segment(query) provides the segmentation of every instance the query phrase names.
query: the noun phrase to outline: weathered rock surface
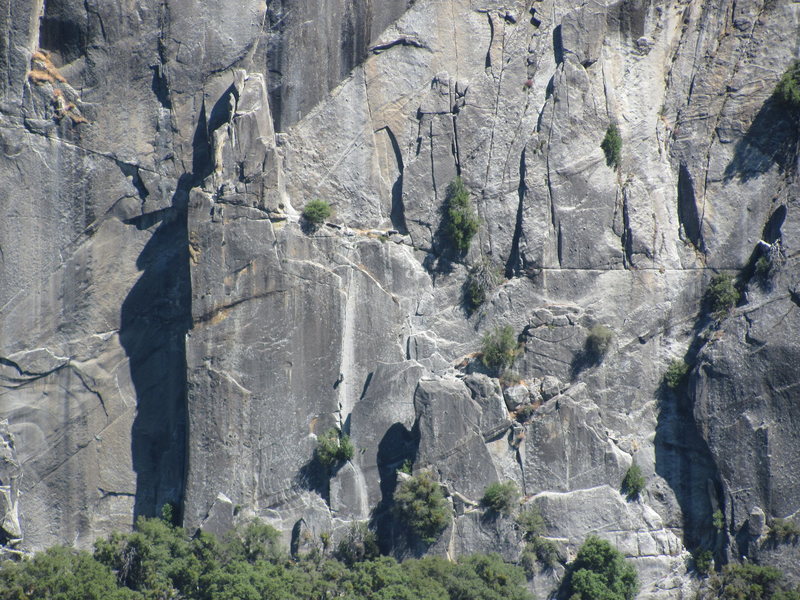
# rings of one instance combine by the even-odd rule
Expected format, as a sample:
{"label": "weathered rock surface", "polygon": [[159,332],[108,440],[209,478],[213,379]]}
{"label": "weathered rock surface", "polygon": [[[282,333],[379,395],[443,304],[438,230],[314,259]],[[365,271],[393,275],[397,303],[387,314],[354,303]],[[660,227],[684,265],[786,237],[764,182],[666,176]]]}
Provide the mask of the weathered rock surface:
{"label": "weathered rock surface", "polygon": [[[546,517],[547,533],[573,552],[590,532],[609,538],[636,562],[646,597],[691,597],[685,550],[711,548],[718,559],[749,556],[797,573],[796,547],[766,544],[748,525],[759,508],[766,522],[800,511],[795,472],[798,368],[797,121],[770,97],[775,83],[798,49],[800,4],[757,0],[570,3],[557,1],[260,2],[213,6],[188,0],[140,2],[134,12],[115,2],[10,2],[1,13],[0,163],[7,193],[0,201],[0,416],[8,419],[0,476],[3,542],[32,550],[62,541],[83,545],[171,501],[181,503],[185,525],[222,531],[239,515],[267,518],[299,547],[327,531],[337,536],[374,513],[384,548],[394,540],[389,510],[399,467],[430,468],[448,488],[457,514],[431,552],[446,554],[496,550],[513,559],[521,544],[509,519],[488,522],[476,504],[489,482],[512,479]],[[511,324],[525,348],[515,367],[528,397],[502,389],[477,357],[482,334],[501,324]],[[441,225],[446,188],[458,173],[469,190],[482,224],[468,254],[455,254]],[[746,298],[718,328],[702,306],[704,289],[715,271],[741,272]],[[496,266],[507,278],[472,313],[463,306],[465,276],[479,260]],[[313,459],[316,437],[335,426],[351,437],[354,458],[326,472]],[[620,480],[634,459],[648,480],[640,502],[627,502],[619,492]],[[679,356],[696,365],[687,385],[668,391],[660,380],[669,360]],[[611,169],[599,145],[612,122],[623,136],[621,166]],[[334,216],[316,229],[298,215],[316,197],[331,202]],[[586,336],[600,323],[615,334],[604,358],[589,354]],[[767,282],[752,274],[761,240],[775,249]],[[718,507],[725,514],[725,534],[717,534],[709,519]],[[541,577],[531,585],[544,598],[556,581]],[[531,415],[510,414],[530,402]]]}

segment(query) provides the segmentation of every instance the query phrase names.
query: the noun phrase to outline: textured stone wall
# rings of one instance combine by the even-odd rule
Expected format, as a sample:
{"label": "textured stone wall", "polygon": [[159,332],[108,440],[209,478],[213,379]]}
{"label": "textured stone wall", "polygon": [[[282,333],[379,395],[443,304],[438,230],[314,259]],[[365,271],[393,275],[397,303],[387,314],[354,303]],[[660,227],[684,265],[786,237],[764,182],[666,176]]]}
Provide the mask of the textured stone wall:
{"label": "textured stone wall", "polygon": [[[185,525],[220,531],[237,519],[257,514],[280,527],[295,546],[313,543],[323,531],[342,536],[352,521],[374,519],[384,549],[402,557],[421,550],[406,545],[388,510],[401,464],[432,470],[448,491],[456,518],[429,551],[450,556],[493,549],[514,560],[522,546],[509,519],[488,526],[477,504],[486,484],[511,479],[542,512],[552,538],[570,557],[589,532],[608,538],[636,562],[646,597],[689,598],[694,584],[686,574],[686,551],[708,547],[720,561],[747,555],[795,572],[796,547],[771,545],[749,516],[793,517],[800,506],[791,466],[797,453],[794,401],[798,382],[796,226],[798,121],[771,93],[798,49],[800,4],[788,2],[605,2],[421,0],[414,2],[246,3],[140,2],[135,11],[115,2],[6,2],[2,20],[0,125],[3,221],[0,225],[0,418],[8,419],[0,478],[3,544],[36,549],[59,541],[82,545],[172,501],[181,504]],[[458,173],[470,192],[482,224],[468,254],[455,254],[441,226],[445,189]],[[506,390],[479,361],[480,337],[499,324],[511,324],[523,348],[515,367],[522,384]],[[718,271],[737,275],[744,299],[719,325],[702,300],[708,281]],[[354,440],[355,458],[328,474],[312,461],[317,435],[338,426]],[[486,262],[505,276],[477,311],[464,306],[464,285],[470,268]],[[634,461],[648,480],[640,501],[630,502],[619,493],[621,478]],[[316,230],[299,218],[304,203],[317,197],[332,203],[333,217]],[[623,137],[621,165],[610,169],[599,144],[613,121]],[[602,362],[586,353],[586,336],[599,323],[615,332]],[[675,357],[694,365],[689,381],[673,391],[662,385],[662,373]],[[535,577],[532,588],[544,598],[562,571]],[[753,269],[760,256],[772,257],[768,277]],[[726,528],[716,532],[710,515],[720,509]],[[520,404],[534,407],[528,419],[516,419]]]}

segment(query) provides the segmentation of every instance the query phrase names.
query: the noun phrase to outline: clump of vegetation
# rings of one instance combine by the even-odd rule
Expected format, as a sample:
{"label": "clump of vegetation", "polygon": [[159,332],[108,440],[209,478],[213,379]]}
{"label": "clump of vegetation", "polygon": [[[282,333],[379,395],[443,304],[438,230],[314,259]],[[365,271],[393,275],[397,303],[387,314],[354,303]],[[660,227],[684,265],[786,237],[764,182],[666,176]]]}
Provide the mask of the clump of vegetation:
{"label": "clump of vegetation", "polygon": [[502,281],[502,277],[498,269],[484,256],[477,264],[472,267],[467,277],[464,290],[466,305],[470,311],[474,311],[483,304],[491,293]]}
{"label": "clump of vegetation", "polygon": [[800,537],[800,527],[792,519],[774,518],[769,525],[769,537],[778,543],[789,542],[797,542]]}
{"label": "clump of vegetation", "polygon": [[516,485],[513,481],[507,481],[503,483],[495,482],[487,487],[482,498],[481,503],[484,507],[495,513],[507,515],[511,513],[518,502],[520,497],[520,493]]}
{"label": "clump of vegetation", "polygon": [[605,154],[607,166],[614,168],[618,168],[621,159],[622,139],[615,123],[611,123],[607,129],[605,136],[601,144],[601,147]]}
{"label": "clump of vegetation", "polygon": [[562,582],[563,596],[572,600],[633,600],[638,590],[638,580],[635,568],[630,562],[626,561],[622,554],[608,542],[591,535],[581,547],[574,562],[569,565],[567,574]]}
{"label": "clump of vegetation", "polygon": [[337,429],[331,428],[318,438],[317,446],[315,452],[315,457],[319,464],[326,468],[330,468],[339,463],[352,459],[354,452],[354,448],[348,435],[344,435]]}
{"label": "clump of vegetation", "polygon": [[678,389],[684,381],[690,369],[689,365],[683,359],[672,359],[669,364],[663,378],[665,385],[671,389]]}
{"label": "clump of vegetation", "polygon": [[521,376],[515,371],[509,369],[505,369],[501,374],[499,378],[499,383],[505,387],[509,387],[520,384],[522,380]]}
{"label": "clump of vegetation", "polygon": [[777,85],[775,91],[775,95],[784,105],[793,110],[800,111],[800,60],[795,60],[786,71]]}
{"label": "clump of vegetation", "polygon": [[702,576],[708,576],[711,572],[714,564],[712,551],[708,550],[697,551],[693,556],[693,562],[695,571]]}
{"label": "clump of vegetation", "polygon": [[483,363],[489,368],[497,372],[501,372],[512,365],[520,353],[520,348],[512,327],[508,325],[499,326],[484,335],[481,350]]}
{"label": "clump of vegetation", "polygon": [[719,508],[713,512],[712,517],[712,524],[718,532],[722,532],[724,528],[725,524],[724,514]]}
{"label": "clump of vegetation", "polygon": [[[353,599],[412,598],[419,600],[441,600],[447,598],[470,598],[516,600],[533,600],[524,586],[525,577],[521,568],[505,563],[497,554],[463,557],[455,563],[437,556],[400,563],[388,556],[368,558],[350,564],[313,555],[290,558],[284,548],[270,546],[267,552],[246,550],[242,540],[267,536],[270,540],[278,534],[263,523],[236,529],[221,539],[205,532],[192,536],[185,530],[158,519],[139,519],[133,532],[115,533],[109,539],[98,540],[93,554],[64,547],[54,547],[26,559],[0,562],[0,600],[42,599],[75,600],[152,600],[159,599],[206,600],[312,600],[344,597]],[[252,529],[253,535],[246,534],[245,529]]]}
{"label": "clump of vegetation", "polygon": [[590,356],[599,361],[603,359],[610,349],[614,334],[610,328],[604,325],[599,324],[591,327],[586,343],[586,349]]}
{"label": "clump of vegetation", "polygon": [[549,569],[554,568],[557,563],[563,560],[557,543],[541,536],[545,530],[545,523],[539,511],[534,505],[520,512],[516,519],[517,525],[521,530],[526,544],[519,561],[530,578],[535,574],[535,567],[537,562]]}
{"label": "clump of vegetation", "polygon": [[377,535],[369,529],[366,523],[360,522],[352,525],[348,531],[347,535],[340,541],[334,553],[335,558],[349,566],[351,566],[356,563],[374,559],[380,555]]}
{"label": "clump of vegetation", "polygon": [[446,196],[446,231],[455,247],[462,253],[468,252],[472,239],[479,229],[480,222],[473,208],[469,194],[461,178],[457,177],[448,185]]}
{"label": "clump of vegetation", "polygon": [[537,561],[547,568],[552,569],[560,562],[564,560],[560,551],[557,543],[541,536],[537,536],[526,545],[526,551],[533,553]]}
{"label": "clump of vegetation", "polygon": [[407,458],[403,462],[401,466],[397,470],[398,472],[406,474],[411,475],[413,471],[413,464],[412,460]]}
{"label": "clump of vegetation", "polygon": [[728,564],[723,568],[721,576],[715,576],[710,579],[707,586],[698,595],[699,600],[710,600],[714,599],[729,600],[800,600],[800,588],[792,587],[784,578],[783,573],[774,567],[762,566],[752,563]]}
{"label": "clump of vegetation", "polygon": [[708,289],[706,295],[712,309],[714,316],[719,319],[727,315],[733,307],[735,307],[740,298],[740,293],[735,284],[735,279],[731,274],[721,273],[714,276],[711,281]]}
{"label": "clump of vegetation", "polygon": [[771,261],[766,256],[762,256],[755,262],[755,274],[762,279],[767,277],[771,269],[772,265]]}
{"label": "clump of vegetation", "polygon": [[545,529],[545,524],[540,512],[536,506],[530,506],[519,513],[516,520],[517,526],[521,529],[524,540],[529,541],[543,533]]}
{"label": "clump of vegetation", "polygon": [[407,525],[410,531],[424,542],[429,544],[435,542],[438,537],[450,521],[451,512],[440,486],[429,473],[424,472],[400,482],[394,494],[394,508],[395,514],[399,520]]}
{"label": "clump of vegetation", "polygon": [[622,482],[621,489],[624,494],[626,494],[628,500],[634,500],[638,499],[646,484],[646,480],[642,473],[641,468],[635,463],[633,463],[626,473]]}
{"label": "clump of vegetation", "polygon": [[315,226],[317,226],[325,222],[325,220],[329,218],[332,212],[329,204],[322,200],[316,199],[308,202],[304,208],[302,214],[306,221]]}
{"label": "clump of vegetation", "polygon": [[518,422],[523,423],[527,422],[531,417],[536,410],[533,404],[526,404],[519,407],[516,411],[515,417]]}

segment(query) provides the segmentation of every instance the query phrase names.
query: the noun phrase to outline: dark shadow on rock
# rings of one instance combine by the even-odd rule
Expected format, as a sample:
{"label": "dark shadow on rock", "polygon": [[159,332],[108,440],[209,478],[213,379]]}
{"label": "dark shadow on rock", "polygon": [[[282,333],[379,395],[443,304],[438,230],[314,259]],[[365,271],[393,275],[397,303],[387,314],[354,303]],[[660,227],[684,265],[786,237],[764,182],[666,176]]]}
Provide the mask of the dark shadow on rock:
{"label": "dark shadow on rock", "polygon": [[788,109],[772,95],[762,106],[744,137],[737,143],[733,159],[726,167],[724,175],[727,181],[736,177],[745,182],[766,173],[775,163],[783,173],[789,170],[795,163],[798,152],[798,136],[800,129],[798,122],[793,119]]}
{"label": "dark shadow on rock", "polygon": [[295,485],[302,488],[317,493],[329,506],[330,502],[330,480],[333,475],[329,469],[323,466],[314,457],[299,469],[294,481]]}
{"label": "dark shadow on rock", "polygon": [[388,554],[394,549],[400,536],[395,534],[395,524],[392,509],[394,502],[393,498],[398,479],[397,472],[407,460],[412,466],[417,456],[419,444],[419,429],[416,423],[410,432],[403,424],[398,422],[392,425],[386,432],[378,445],[377,458],[377,464],[380,480],[381,500],[374,509],[371,524],[377,534],[380,548],[382,554]]}
{"label": "dark shadow on rock", "polygon": [[[692,552],[706,549],[714,551],[717,564],[723,564],[725,544],[712,524],[713,507],[709,495],[709,481],[713,484],[717,499],[722,497],[718,469],[710,449],[701,434],[693,413],[692,381],[690,377],[686,377],[676,389],[671,389],[663,382],[657,393],[658,410],[655,441],[655,470],[668,484],[676,496],[682,514],[683,544]],[[709,317],[702,313],[696,322],[694,340],[684,358],[686,364],[693,365],[704,342],[700,334],[710,322]]]}
{"label": "dark shadow on rock", "polygon": [[462,259],[465,253],[459,252],[453,245],[447,232],[447,228],[445,214],[445,207],[439,210],[441,216],[438,226],[432,237],[430,250],[423,261],[423,267],[435,277],[438,275],[446,275],[453,272],[455,263]]}
{"label": "dark shadow on rock", "polygon": [[572,379],[574,379],[579,376],[582,372],[591,367],[599,364],[593,355],[585,348],[583,348],[574,355],[570,365],[570,375]]}
{"label": "dark shadow on rock", "polygon": [[678,187],[677,193],[679,225],[684,239],[689,240],[697,250],[704,253],[705,247],[702,231],[702,219],[697,206],[694,182],[686,164],[681,163],[679,168]]}
{"label": "dark shadow on rock", "polygon": [[562,37],[562,29],[561,25],[557,25],[553,30],[552,37],[552,41],[553,47],[554,57],[556,64],[562,63],[564,59],[564,53]]}
{"label": "dark shadow on rock", "polygon": [[172,207],[127,221],[140,229],[157,228],[137,259],[137,266],[143,273],[123,302],[121,310],[120,342],[128,358],[131,377],[136,394],[137,410],[131,433],[131,448],[133,468],[137,475],[134,517],[158,515],[163,504],[170,503],[180,507],[183,494],[187,419],[185,334],[191,327],[191,288],[189,266],[187,222],[187,199],[192,177],[184,175],[179,182]]}

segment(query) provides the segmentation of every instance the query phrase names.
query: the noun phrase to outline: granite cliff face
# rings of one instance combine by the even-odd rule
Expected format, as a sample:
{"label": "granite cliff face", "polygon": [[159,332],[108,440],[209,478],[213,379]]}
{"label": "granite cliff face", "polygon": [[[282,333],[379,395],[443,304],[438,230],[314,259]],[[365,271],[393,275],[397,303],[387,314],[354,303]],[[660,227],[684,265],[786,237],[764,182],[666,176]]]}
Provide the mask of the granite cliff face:
{"label": "granite cliff face", "polygon": [[[686,573],[687,551],[713,549],[718,563],[747,556],[799,576],[796,546],[771,544],[763,526],[773,518],[793,518],[800,507],[797,478],[800,297],[797,262],[798,118],[772,97],[774,86],[799,49],[800,5],[796,2],[615,1],[611,2],[420,0],[413,2],[240,2],[234,7],[182,0],[137,3],[7,0],[1,14],[3,222],[0,226],[0,416],[9,422],[0,429],[0,542],[13,551],[64,542],[87,546],[96,537],[176,502],[186,526],[221,530],[243,516],[258,515],[280,528],[297,548],[327,532],[340,537],[353,521],[373,519],[384,549],[404,557],[420,550],[406,546],[388,510],[401,464],[432,470],[450,495],[456,517],[430,552],[450,555],[492,550],[517,560],[522,544],[510,519],[487,522],[477,504],[487,484],[511,479],[544,515],[548,535],[570,555],[590,532],[610,539],[637,564],[644,597],[687,598],[696,584]],[[456,254],[441,227],[446,187],[458,174],[464,180],[482,222],[467,254]],[[484,332],[511,324],[524,350],[514,367],[524,384],[505,389],[477,356]],[[312,461],[316,437],[334,426],[350,434],[356,456],[329,476]],[[717,324],[702,296],[716,272],[735,274],[744,293],[739,305]],[[477,310],[467,308],[463,289],[470,269],[483,263],[503,273],[502,280]],[[628,503],[618,488],[631,463],[640,465],[648,481],[640,500]],[[307,227],[299,213],[315,197],[331,202],[335,214],[320,228]],[[613,330],[612,346],[600,362],[586,352],[587,335],[599,323]],[[611,122],[623,139],[620,168],[609,168],[600,145]],[[661,382],[669,361],[678,357],[694,366],[687,381],[673,391]],[[535,577],[531,585],[543,598],[555,585],[560,570]],[[769,273],[754,268],[761,256],[769,257]],[[725,519],[721,532],[712,523],[717,509]]]}

